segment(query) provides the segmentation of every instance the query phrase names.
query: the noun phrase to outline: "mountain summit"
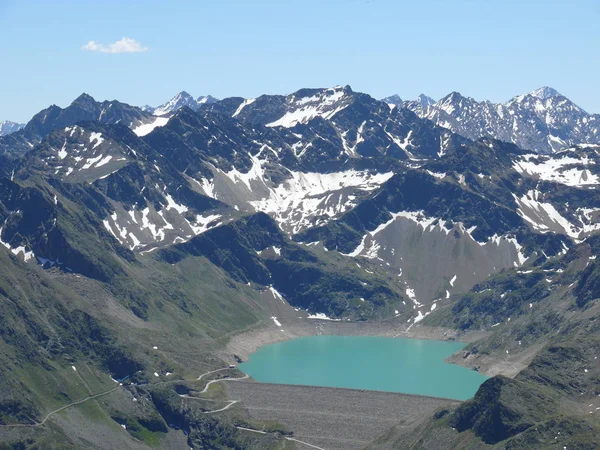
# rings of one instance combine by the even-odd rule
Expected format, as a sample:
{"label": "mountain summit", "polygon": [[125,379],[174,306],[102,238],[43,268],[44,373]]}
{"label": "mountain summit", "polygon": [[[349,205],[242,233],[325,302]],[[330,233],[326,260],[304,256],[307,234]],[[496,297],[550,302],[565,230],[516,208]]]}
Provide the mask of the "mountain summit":
{"label": "mountain summit", "polygon": [[187,107],[197,112],[201,105],[214,103],[218,100],[209,95],[207,96],[201,96],[196,99],[186,91],[180,92],[167,102],[155,108],[150,107],[146,105],[143,108],[144,110],[152,113],[157,116],[167,116],[171,115],[183,107]]}
{"label": "mountain summit", "polygon": [[402,104],[403,100],[402,99],[398,94],[394,94],[394,95],[389,96],[382,99],[380,100],[391,105],[397,105]]}
{"label": "mountain summit", "polygon": [[550,87],[544,86],[533,91],[529,94],[531,95],[538,98],[542,100],[545,100],[549,98],[561,95],[559,92],[554,89]]}
{"label": "mountain summit", "polygon": [[432,98],[424,94],[420,94],[417,98],[417,102],[424,107],[430,106],[431,105],[435,103],[435,100]]}
{"label": "mountain summit", "polygon": [[25,124],[21,124],[10,121],[0,121],[0,137],[3,136],[13,133],[21,129],[25,126]]}

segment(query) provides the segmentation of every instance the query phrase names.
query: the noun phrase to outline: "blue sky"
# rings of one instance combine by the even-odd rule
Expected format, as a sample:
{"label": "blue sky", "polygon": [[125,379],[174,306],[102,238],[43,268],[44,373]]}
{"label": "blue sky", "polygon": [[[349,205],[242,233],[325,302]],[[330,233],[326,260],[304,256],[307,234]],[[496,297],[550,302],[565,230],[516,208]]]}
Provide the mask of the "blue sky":
{"label": "blue sky", "polygon": [[[198,95],[253,97],[265,93],[289,93],[303,87],[324,87],[343,84],[378,98],[395,93],[408,100],[423,92],[437,99],[455,90],[479,100],[502,101],[544,85],[553,86],[589,112],[600,112],[600,90],[597,83],[600,72],[600,2],[596,0],[411,0],[289,0],[271,1],[249,0],[144,1],[84,0],[0,0],[1,86],[0,120],[27,121],[33,114],[53,103],[64,107],[84,91],[99,100],[116,99],[132,104],[160,104],[182,90]],[[109,47],[124,37],[132,40]],[[122,53],[118,50],[137,50],[146,51]]]}

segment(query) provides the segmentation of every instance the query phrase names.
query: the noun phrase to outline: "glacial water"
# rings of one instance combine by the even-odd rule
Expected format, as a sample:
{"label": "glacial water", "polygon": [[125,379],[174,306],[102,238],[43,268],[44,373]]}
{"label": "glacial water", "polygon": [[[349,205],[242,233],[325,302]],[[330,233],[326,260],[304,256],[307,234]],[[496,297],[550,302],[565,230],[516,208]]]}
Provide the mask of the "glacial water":
{"label": "glacial water", "polygon": [[384,391],[465,400],[472,397],[487,377],[475,371],[454,364],[446,363],[445,359],[466,345],[459,342],[415,339],[356,336],[310,336],[264,346],[250,356],[248,362],[239,365],[240,369],[258,382],[332,387]]}

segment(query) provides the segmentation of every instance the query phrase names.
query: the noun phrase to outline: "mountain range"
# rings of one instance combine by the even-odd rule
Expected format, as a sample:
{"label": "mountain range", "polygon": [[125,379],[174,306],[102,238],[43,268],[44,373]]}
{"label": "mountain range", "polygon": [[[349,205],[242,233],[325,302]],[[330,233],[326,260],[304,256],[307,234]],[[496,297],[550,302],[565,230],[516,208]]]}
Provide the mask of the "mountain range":
{"label": "mountain range", "polygon": [[397,94],[382,100],[391,105],[400,105],[411,110],[421,117],[426,118],[441,126],[461,135],[474,140],[484,137],[489,137],[513,143],[524,149],[542,153],[549,153],[566,149],[573,145],[590,143],[595,144],[600,143],[600,115],[588,113],[555,90],[549,87],[542,87],[527,94],[518,96],[505,103],[492,103],[488,101],[479,102],[469,97],[465,97],[457,92],[453,92],[436,102],[423,94],[415,101],[402,101]]}
{"label": "mountain range", "polygon": [[[241,358],[227,347],[234,336],[253,330],[292,338],[294,328],[320,334],[326,325],[391,326],[399,335],[434,329],[469,337],[469,346],[452,360],[491,375],[472,399],[409,428],[398,426],[372,445],[378,448],[552,448],[559,430],[583,449],[600,439],[600,427],[595,419],[600,335],[598,325],[598,231],[600,227],[600,149],[593,126],[595,120],[549,87],[499,105],[479,103],[454,93],[437,102],[423,95],[409,103],[396,96],[381,102],[346,85],[252,98],[195,99],[184,91],[157,109],[136,107],[116,101],[97,101],[84,93],[64,109],[53,105],[37,114],[21,129],[0,138],[0,338],[0,437],[11,445],[26,448],[51,442],[58,448],[115,448],[163,446],[194,448],[278,448],[286,439],[276,432],[249,437],[238,428],[270,425],[253,423],[239,408],[225,415],[210,415],[210,401],[191,406],[185,396],[202,389],[197,375],[228,367]],[[103,400],[57,415],[52,412],[102,392]],[[501,127],[502,117],[511,117],[511,131]]]}
{"label": "mountain range", "polygon": [[[588,113],[554,89],[549,87],[543,87],[526,94],[517,96],[505,103],[493,103],[489,101],[478,101],[454,92],[437,101],[423,94],[414,100],[403,100],[396,94],[382,99],[383,103],[408,109],[440,126],[473,140],[488,137],[514,143],[523,149],[543,153],[549,153],[566,149],[576,144],[600,144],[600,115]],[[144,106],[140,108],[141,112],[161,117],[168,117],[184,106],[196,111],[220,101],[209,95],[195,98],[183,90],[168,101],[158,107]],[[0,136],[8,135],[25,127],[25,125],[8,121],[0,122]]]}

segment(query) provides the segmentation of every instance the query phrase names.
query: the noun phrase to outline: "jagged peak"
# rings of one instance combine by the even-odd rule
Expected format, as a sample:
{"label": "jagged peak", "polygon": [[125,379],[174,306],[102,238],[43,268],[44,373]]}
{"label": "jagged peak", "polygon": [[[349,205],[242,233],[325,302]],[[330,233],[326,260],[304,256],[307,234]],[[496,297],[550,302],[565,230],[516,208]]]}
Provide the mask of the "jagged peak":
{"label": "jagged peak", "polygon": [[10,134],[19,130],[25,127],[25,124],[17,123],[12,121],[6,120],[2,121],[0,121],[0,136],[4,136]]}
{"label": "jagged peak", "polygon": [[381,101],[390,104],[395,104],[393,105],[401,104],[403,101],[401,97],[397,94],[393,94],[393,95],[381,99]]}
{"label": "jagged peak", "polygon": [[217,102],[218,100],[210,95],[206,96],[202,96],[195,98],[186,91],[181,91],[169,100],[156,108],[150,109],[154,115],[160,116],[174,113],[175,111],[183,106],[187,106],[195,110],[197,110],[201,104],[209,104]]}
{"label": "jagged peak", "polygon": [[545,100],[549,98],[561,95],[559,92],[552,88],[547,86],[543,86],[529,93],[532,96],[538,98],[542,100]]}
{"label": "jagged peak", "polygon": [[179,93],[174,96],[172,100],[179,99],[183,98],[188,99],[194,100],[193,96],[186,91],[180,91]]}
{"label": "jagged peak", "polygon": [[0,126],[4,126],[3,125],[7,126],[11,126],[24,125],[13,121],[7,120],[2,120],[4,121],[0,121]]}
{"label": "jagged peak", "polygon": [[210,104],[215,103],[219,101],[218,99],[210,95],[205,95],[207,96],[199,96],[196,100],[197,103],[200,104]]}
{"label": "jagged peak", "polygon": [[96,101],[92,96],[86,93],[83,93],[75,99],[71,104],[71,105],[84,104],[95,103]]}
{"label": "jagged peak", "polygon": [[461,94],[460,92],[456,91],[452,91],[452,92],[448,94],[437,102],[438,105],[447,105],[456,104],[464,100],[469,100],[474,101],[470,97],[466,97]]}
{"label": "jagged peak", "polygon": [[186,91],[180,91],[176,95],[166,102],[162,104],[154,109],[153,114],[158,116],[167,115],[172,113],[183,106],[192,104],[197,103],[193,96]]}
{"label": "jagged peak", "polygon": [[449,94],[441,99],[435,104],[439,106],[439,108],[449,114],[451,114],[455,111],[457,107],[463,107],[463,101],[474,102],[476,101],[469,97],[465,97],[460,92],[454,91]]}
{"label": "jagged peak", "polygon": [[424,107],[426,107],[435,104],[436,102],[434,99],[424,94],[420,94],[417,98],[417,102],[423,106]]}
{"label": "jagged peak", "polygon": [[528,99],[535,98],[535,99],[544,100],[559,96],[563,96],[559,92],[552,88],[547,86],[543,86],[528,93],[520,95],[514,97],[505,104],[509,105],[513,103],[520,103]]}
{"label": "jagged peak", "polygon": [[453,101],[462,99],[466,98],[459,92],[457,91],[453,91],[447,95],[440,100],[440,103],[444,103],[448,101]]}

